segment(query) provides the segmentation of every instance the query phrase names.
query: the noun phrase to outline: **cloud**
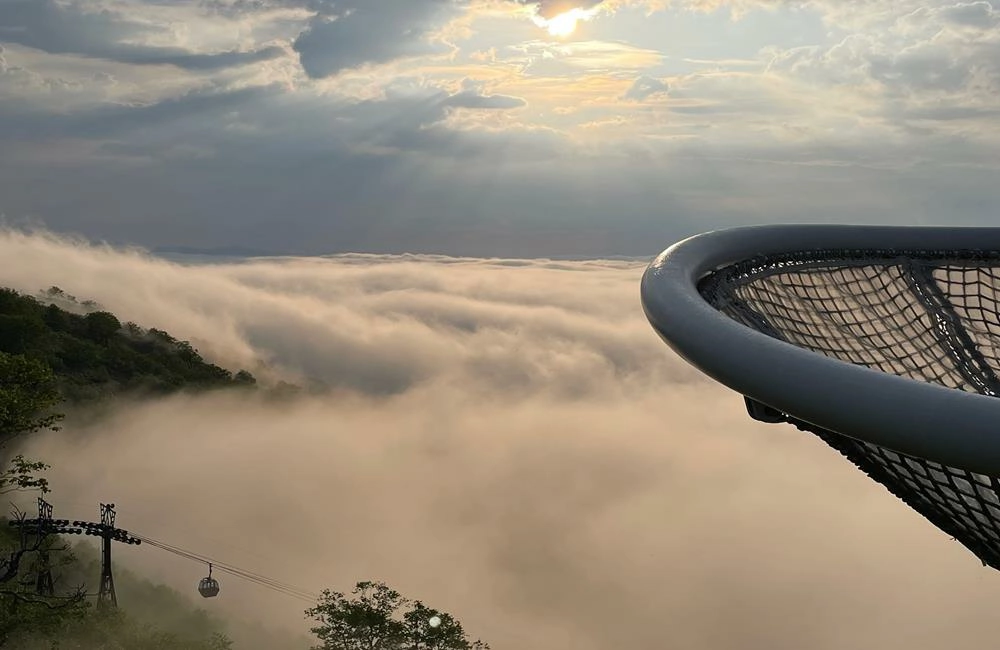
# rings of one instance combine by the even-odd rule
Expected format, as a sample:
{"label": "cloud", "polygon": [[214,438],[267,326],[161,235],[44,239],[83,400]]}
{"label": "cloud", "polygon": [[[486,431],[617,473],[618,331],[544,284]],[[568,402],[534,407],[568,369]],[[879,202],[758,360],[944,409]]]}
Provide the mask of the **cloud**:
{"label": "cloud", "polygon": [[500,110],[517,108],[525,106],[526,102],[522,98],[500,95],[483,95],[470,90],[465,90],[449,96],[443,101],[443,105],[453,108],[485,109]]}
{"label": "cloud", "polygon": [[148,21],[139,21],[104,7],[94,8],[78,2],[64,3],[53,0],[6,0],[0,4],[0,36],[3,40],[58,54],[74,54],[138,65],[171,65],[191,70],[210,70],[258,63],[282,56],[286,52],[282,47],[272,46],[249,51],[195,52],[180,47],[156,46],[140,42],[165,30]]}
{"label": "cloud", "polygon": [[586,11],[594,8],[604,3],[604,0],[518,0],[524,4],[536,7],[537,13],[541,18],[550,19],[561,14],[577,9]]}
{"label": "cloud", "polygon": [[988,2],[984,1],[971,2],[973,3],[958,4],[937,9],[941,16],[950,23],[956,24],[983,30],[991,30],[1000,26],[1000,12]]}
{"label": "cloud", "polygon": [[[356,255],[177,264],[131,252],[47,235],[6,232],[0,239],[0,282],[33,292],[52,284],[103,303],[124,318],[164,327],[226,364],[263,358],[287,376],[319,375],[341,390],[274,405],[246,395],[185,397],[120,406],[98,420],[34,439],[25,451],[50,460],[57,517],[92,517],[99,501],[114,500],[124,527],[311,590],[349,587],[356,579],[379,579],[458,616],[470,631],[499,649],[700,647],[730,649],[893,647],[901,643],[912,650],[973,645],[992,629],[999,587],[973,557],[813,438],[794,429],[753,423],[744,413],[741,399],[691,370],[654,337],[639,308],[636,287],[642,263]],[[211,605],[224,611],[302,630],[301,606],[222,574],[223,596]],[[116,561],[148,572],[191,594],[205,568],[142,546],[115,550]]]}
{"label": "cloud", "polygon": [[384,63],[400,58],[442,51],[430,42],[431,32],[468,7],[466,0],[352,0],[333,2],[326,0],[319,0],[308,4],[317,11],[306,28],[295,40],[293,45],[307,74],[315,79],[325,77],[366,64]]}
{"label": "cloud", "polygon": [[[922,9],[911,2],[850,2],[852,23],[837,3],[746,3],[748,23],[692,14],[690,1],[649,17],[647,2],[601,3],[602,13],[578,40],[554,41],[524,17],[533,8],[510,3],[265,1],[164,3],[141,0],[24,3],[0,3],[1,8],[35,31],[5,30],[4,72],[0,74],[0,213],[11,221],[38,220],[55,229],[158,246],[237,246],[273,252],[410,251],[509,256],[652,254],[659,243],[704,229],[762,221],[837,220],[850,213],[870,222],[956,221],[968,224],[988,222],[998,189],[988,172],[995,168],[997,72],[987,9],[974,2]],[[280,48],[285,55],[250,65],[216,68],[139,65],[94,56],[136,57],[137,47],[150,62],[176,55],[218,57]],[[396,60],[441,44],[450,56]],[[14,41],[68,48],[85,54],[49,54]],[[725,52],[698,30],[724,34]],[[491,66],[464,54],[491,50]],[[668,85],[669,101],[652,101],[661,84]],[[469,34],[442,25],[457,16]],[[660,26],[680,31],[665,41]],[[757,54],[769,41],[784,44]]]}
{"label": "cloud", "polygon": [[[483,392],[595,394],[605,390],[613,377],[645,384],[654,379],[644,373],[643,357],[659,347],[641,322],[632,320],[626,327],[615,314],[630,310],[635,298],[626,291],[642,264],[625,262],[545,263],[423,258],[335,257],[316,260],[304,266],[294,261],[259,261],[241,265],[215,267],[218,293],[230,298],[196,298],[195,288],[206,281],[203,269],[154,262],[104,249],[78,249],[53,236],[32,236],[9,231],[0,242],[5,259],[27,261],[30,257],[62,259],[65,265],[79,264],[80,274],[93,273],[82,288],[62,287],[88,296],[113,277],[128,275],[136,263],[161,268],[164,291],[188,291],[196,301],[181,309],[172,299],[144,325],[161,327],[208,346],[212,355],[240,367],[274,364],[293,377],[318,379],[330,385],[374,395],[394,394],[441,381],[481,387]],[[549,297],[536,286],[539,276],[561,276],[567,284],[566,298]],[[115,312],[134,313],[146,299],[121,303],[125,295],[91,297]],[[18,288],[27,290],[30,283],[62,286],[53,275],[43,278],[17,272],[5,276]],[[585,300],[574,286],[592,283],[608,285]],[[506,358],[503,352],[510,344],[520,347],[521,354]],[[215,327],[224,320],[231,336],[220,337]],[[314,303],[314,309],[301,312],[299,300]],[[447,286],[454,275],[462,278],[460,285]],[[539,346],[532,352],[525,346],[533,338]],[[559,366],[562,380],[550,373]],[[104,260],[95,267],[88,260]],[[144,293],[137,284],[135,297]]]}
{"label": "cloud", "polygon": [[[0,209],[15,221],[37,215],[52,227],[81,231],[81,223],[97,219],[109,228],[98,235],[158,245],[215,246],[218,242],[280,252],[303,250],[301,235],[321,223],[325,236],[310,235],[316,253],[351,250],[440,252],[492,254],[616,254],[629,247],[611,243],[626,238],[649,241],[649,236],[591,221],[597,216],[634,214],[661,230],[643,203],[625,199],[635,195],[636,182],[607,183],[602,198],[570,193],[580,178],[565,165],[587,168],[582,161],[572,162],[567,140],[555,130],[493,129],[465,123],[460,131],[449,124],[455,112],[499,111],[524,105],[518,97],[484,90],[473,82],[451,92],[435,86],[387,89],[385,96],[362,100],[324,96],[286,96],[279,87],[205,88],[174,99],[146,105],[115,105],[65,114],[9,104],[0,107],[12,129],[0,132],[8,156],[0,157]],[[30,178],[44,178],[50,188],[68,183],[77,190],[26,193]],[[285,225],[268,231],[266,245],[255,233],[277,218]],[[102,205],[109,196],[102,188],[116,187],[114,205]],[[656,203],[659,209],[670,203],[662,189]],[[548,206],[548,214],[538,220],[539,206]],[[447,224],[444,237],[434,223]],[[87,199],[76,192],[88,186]]]}
{"label": "cloud", "polygon": [[830,48],[817,46],[797,48],[778,53],[772,61],[771,70],[791,73],[794,77],[818,84],[835,85],[862,92],[885,103],[887,119],[895,120],[908,117],[907,111],[925,112],[933,104],[947,104],[954,107],[976,107],[991,106],[996,93],[1000,88],[1000,68],[997,64],[1000,42],[996,40],[995,28],[1000,22],[1000,14],[986,2],[970,2],[941,7],[921,7],[896,13],[877,28],[851,33]]}
{"label": "cloud", "polygon": [[645,76],[636,79],[624,95],[624,98],[633,101],[641,102],[653,96],[666,94],[669,90],[669,85],[661,80]]}

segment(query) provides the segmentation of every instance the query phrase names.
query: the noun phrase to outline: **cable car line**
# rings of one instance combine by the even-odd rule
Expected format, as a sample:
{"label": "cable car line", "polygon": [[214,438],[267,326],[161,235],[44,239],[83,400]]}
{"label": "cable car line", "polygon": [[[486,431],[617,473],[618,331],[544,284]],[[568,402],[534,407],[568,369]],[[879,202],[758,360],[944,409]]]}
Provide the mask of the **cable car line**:
{"label": "cable car line", "polygon": [[173,548],[168,545],[158,544],[154,542],[149,544],[180,556],[200,563],[207,564],[222,571],[270,589],[305,601],[314,602],[316,598],[315,594],[302,589],[285,584],[273,579],[242,569],[222,563],[210,562],[208,558]]}
{"label": "cable car line", "polygon": [[209,564],[222,571],[284,594],[304,600],[314,602],[317,596],[312,593],[253,572],[213,560],[209,558],[174,547],[154,540],[144,539],[144,542],[190,560],[205,564]]}
{"label": "cable car line", "polygon": [[101,504],[101,523],[78,520],[73,521],[53,518],[51,505],[39,496],[38,501],[39,513],[36,519],[21,518],[7,522],[11,525],[30,531],[37,535],[58,534],[77,534],[96,535],[102,537],[103,547],[101,588],[97,595],[99,605],[109,598],[112,606],[117,605],[111,568],[110,542],[114,541],[132,544],[148,544],[192,561],[209,565],[209,574],[198,583],[198,591],[204,598],[216,597],[220,591],[219,582],[211,576],[213,568],[288,596],[314,604],[319,598],[319,594],[200,554],[150,537],[129,532],[114,526],[116,513],[114,504]]}
{"label": "cable car line", "polygon": [[129,533],[144,543],[196,562],[209,565],[209,576],[199,584],[199,591],[206,597],[212,597],[218,594],[218,583],[211,576],[211,569],[215,569],[254,583],[277,592],[308,602],[313,603],[319,598],[318,594],[245,569],[240,568],[171,544],[131,532]]}
{"label": "cable car line", "polygon": [[222,571],[283,592],[300,596],[313,600],[318,596],[314,593],[280,581],[222,562],[216,559],[205,556],[150,538],[137,535],[143,542],[197,562],[208,564]]}

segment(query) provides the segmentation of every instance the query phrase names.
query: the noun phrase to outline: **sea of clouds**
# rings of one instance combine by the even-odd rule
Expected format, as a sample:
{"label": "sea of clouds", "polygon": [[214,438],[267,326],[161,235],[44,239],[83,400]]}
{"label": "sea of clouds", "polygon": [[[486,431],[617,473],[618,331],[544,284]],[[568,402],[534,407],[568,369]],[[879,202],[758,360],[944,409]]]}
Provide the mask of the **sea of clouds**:
{"label": "sea of clouds", "polygon": [[[589,650],[675,648],[712,650],[978,647],[995,633],[1000,578],[817,440],[790,427],[761,425],[747,418],[740,397],[700,376],[660,342],[644,319],[637,294],[643,263],[624,261],[497,260],[368,255],[181,262],[45,233],[0,231],[0,284],[33,294],[54,285],[143,326],[165,329],[226,368],[249,368],[264,380],[328,386],[327,390],[276,403],[256,395],[212,394],[121,404],[103,417],[31,439],[26,452],[49,461],[57,517],[95,517],[99,500],[116,502],[121,526],[314,591],[349,589],[358,579],[384,580],[405,594],[452,613],[497,650]],[[223,594],[206,605],[230,615],[302,631],[302,603],[223,575]],[[147,546],[116,548],[117,560],[191,593],[205,568]]]}

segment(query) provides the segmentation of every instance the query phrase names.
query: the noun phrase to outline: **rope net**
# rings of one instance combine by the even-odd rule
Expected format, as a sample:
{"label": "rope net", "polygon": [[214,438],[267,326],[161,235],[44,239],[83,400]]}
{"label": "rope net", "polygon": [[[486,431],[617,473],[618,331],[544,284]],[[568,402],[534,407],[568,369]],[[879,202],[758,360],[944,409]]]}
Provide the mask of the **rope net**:
{"label": "rope net", "polygon": [[[810,252],[757,258],[717,270],[700,282],[699,291],[709,303],[732,319],[773,337],[836,359],[921,381],[995,397],[1000,393],[1000,253],[976,251],[835,251]],[[939,528],[962,543],[985,564],[1000,570],[1000,479],[901,453],[814,426],[786,413],[786,420],[815,434]]]}

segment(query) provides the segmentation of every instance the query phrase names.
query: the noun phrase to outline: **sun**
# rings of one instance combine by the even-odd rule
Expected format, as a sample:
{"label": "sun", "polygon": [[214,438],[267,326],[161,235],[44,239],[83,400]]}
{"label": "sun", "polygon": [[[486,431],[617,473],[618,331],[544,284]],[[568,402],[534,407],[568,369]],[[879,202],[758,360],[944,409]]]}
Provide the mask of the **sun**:
{"label": "sun", "polygon": [[579,22],[591,19],[597,13],[592,10],[585,10],[581,8],[574,8],[548,19],[538,16],[534,18],[535,23],[544,28],[548,31],[550,35],[557,37],[566,37],[571,35],[576,29]]}
{"label": "sun", "polygon": [[579,19],[578,8],[570,11],[560,14],[545,22],[545,26],[551,35],[559,37],[563,37],[571,35],[576,29]]}

